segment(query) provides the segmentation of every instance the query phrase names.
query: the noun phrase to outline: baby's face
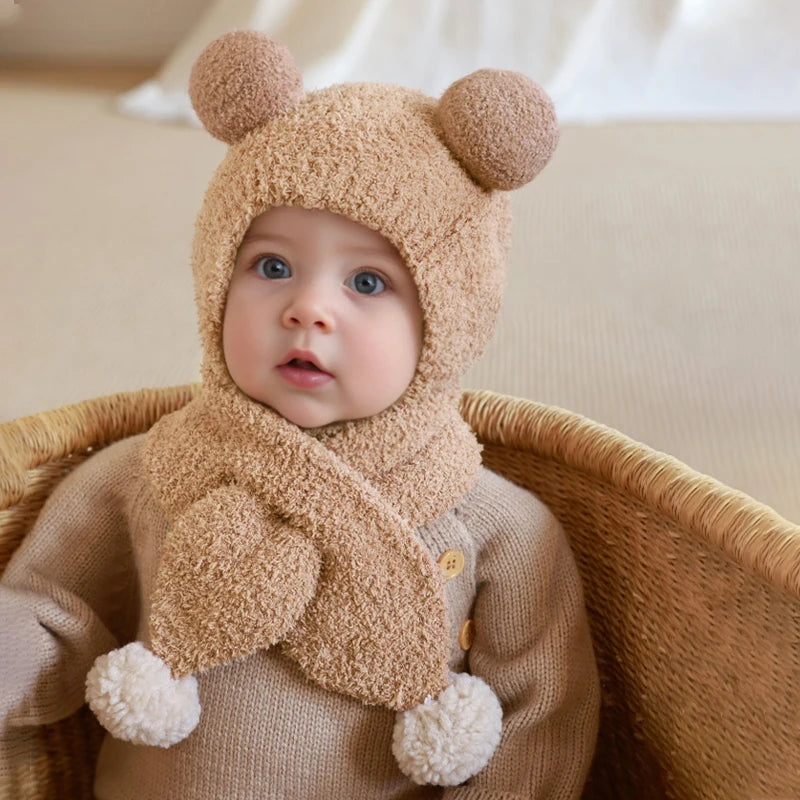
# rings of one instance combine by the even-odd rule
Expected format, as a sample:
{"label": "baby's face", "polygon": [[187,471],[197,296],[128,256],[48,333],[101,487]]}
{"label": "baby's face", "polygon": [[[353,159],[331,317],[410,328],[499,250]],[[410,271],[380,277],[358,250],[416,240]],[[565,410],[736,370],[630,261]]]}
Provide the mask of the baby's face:
{"label": "baby's face", "polygon": [[227,296],[223,330],[223,351],[229,374],[242,391],[303,428],[373,416],[391,405],[404,393],[414,375],[422,342],[422,318],[416,288],[407,267],[394,247],[380,234],[342,216],[325,211],[277,207],[253,219],[239,249]]}

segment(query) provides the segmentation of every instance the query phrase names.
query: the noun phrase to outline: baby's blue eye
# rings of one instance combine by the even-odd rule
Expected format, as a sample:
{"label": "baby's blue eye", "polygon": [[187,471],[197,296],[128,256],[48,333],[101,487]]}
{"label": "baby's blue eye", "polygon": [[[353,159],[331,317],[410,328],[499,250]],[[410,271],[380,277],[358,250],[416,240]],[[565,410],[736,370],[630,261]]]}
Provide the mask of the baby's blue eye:
{"label": "baby's blue eye", "polygon": [[384,280],[379,276],[372,272],[364,271],[356,274],[348,279],[347,285],[358,293],[368,295],[381,293],[386,287]]}
{"label": "baby's blue eye", "polygon": [[281,259],[273,256],[259,258],[254,265],[255,272],[262,277],[269,279],[280,279],[290,277],[291,271],[287,264]]}

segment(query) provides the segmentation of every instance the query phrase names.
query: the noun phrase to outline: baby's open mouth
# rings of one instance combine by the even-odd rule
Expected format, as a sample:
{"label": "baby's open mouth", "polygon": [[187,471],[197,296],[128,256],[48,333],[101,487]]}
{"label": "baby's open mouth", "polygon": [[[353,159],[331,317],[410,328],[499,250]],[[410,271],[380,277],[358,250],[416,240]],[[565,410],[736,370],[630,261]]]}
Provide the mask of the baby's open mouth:
{"label": "baby's open mouth", "polygon": [[[326,385],[333,379],[333,375],[328,372],[316,362],[316,358],[313,354],[300,351],[299,354],[286,359],[283,363],[278,366],[278,371],[284,380],[290,384],[303,389],[314,389]],[[290,352],[287,356],[291,356]]]}
{"label": "baby's open mouth", "polygon": [[286,361],[287,365],[300,369],[309,370],[318,372],[322,371],[317,365],[310,361],[305,360],[296,358],[293,358],[287,362]]}

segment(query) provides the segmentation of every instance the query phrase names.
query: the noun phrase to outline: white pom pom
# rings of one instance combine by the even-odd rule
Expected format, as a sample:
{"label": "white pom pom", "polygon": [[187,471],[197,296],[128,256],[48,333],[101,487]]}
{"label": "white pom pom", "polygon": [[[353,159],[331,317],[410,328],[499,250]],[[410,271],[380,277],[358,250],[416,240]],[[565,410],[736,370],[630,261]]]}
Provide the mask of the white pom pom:
{"label": "white pom pom", "polygon": [[502,726],[502,709],[496,696],[489,686],[479,678],[464,673],[451,675],[451,684],[434,700],[427,700],[420,705],[398,714],[393,733],[393,752],[402,772],[417,783],[444,786],[458,785],[477,773],[487,764],[500,741]]}
{"label": "white pom pom", "polygon": [[86,679],[86,700],[102,726],[116,738],[140,744],[168,747],[186,738],[197,725],[201,713],[196,678],[190,675],[178,680],[173,678],[167,665],[139,642],[134,642],[97,658]]}

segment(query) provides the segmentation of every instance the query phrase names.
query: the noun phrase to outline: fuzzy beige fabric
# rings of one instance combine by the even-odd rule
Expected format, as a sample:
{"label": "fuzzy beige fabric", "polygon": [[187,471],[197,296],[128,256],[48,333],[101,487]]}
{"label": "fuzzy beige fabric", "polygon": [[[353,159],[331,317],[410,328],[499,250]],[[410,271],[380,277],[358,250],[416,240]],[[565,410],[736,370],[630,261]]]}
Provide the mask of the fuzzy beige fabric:
{"label": "fuzzy beige fabric", "polygon": [[482,69],[466,76],[449,87],[440,100],[438,113],[446,141],[468,170],[484,187],[508,190],[520,187],[532,180],[548,162],[558,143],[558,129],[553,103],[542,89],[525,75],[505,70]]}
{"label": "fuzzy beige fabric", "polygon": [[193,67],[190,78],[192,90],[191,100],[199,116],[204,119],[207,130],[216,137],[229,144],[238,140],[246,133],[278,114],[293,107],[303,96],[302,79],[287,48],[278,42],[268,41],[255,32],[239,32],[221,37],[206,48]]}
{"label": "fuzzy beige fabric", "polygon": [[[398,463],[387,455],[384,480],[378,474],[370,482],[317,440],[265,408],[257,425],[245,425],[220,402],[210,408],[207,397],[164,419],[149,436],[146,455],[151,479],[174,522],[160,564],[151,614],[152,647],[180,676],[235,659],[282,640],[284,652],[296,659],[308,675],[326,687],[368,702],[402,710],[445,687],[448,653],[442,572],[414,535],[414,528],[446,512],[454,495],[463,495],[470,487],[475,473],[463,462],[455,475],[449,460],[454,451],[469,456],[476,451],[468,437],[458,442],[459,430],[442,429],[408,460]],[[419,482],[427,474],[426,492],[410,491],[408,476]]]}
{"label": "fuzzy beige fabric", "polygon": [[[499,310],[510,222],[507,197],[480,185],[446,144],[439,120],[437,100],[403,88],[364,84],[336,87],[308,94],[287,109],[284,100],[295,97],[298,77],[286,52],[264,36],[245,32],[222,37],[200,58],[192,89],[201,119],[211,132],[235,141],[211,183],[196,225],[193,266],[203,348],[203,393],[192,404],[157,424],[149,434],[144,461],[172,525],[157,577],[150,622],[153,648],[177,676],[213,667],[277,643],[320,685],[365,701],[403,710],[444,689],[447,679],[446,616],[441,572],[413,532],[453,507],[477,480],[481,450],[458,413],[459,378],[486,345]],[[245,395],[231,381],[222,355],[221,338],[226,292],[239,244],[253,217],[276,205],[326,209],[379,231],[397,248],[415,279],[424,321],[422,349],[416,373],[404,395],[391,407],[373,417],[304,432]],[[509,83],[508,75],[484,76],[451,99],[451,107],[479,94],[484,105],[502,105],[497,118],[538,117],[526,127],[526,141],[509,146],[512,173],[532,154],[547,151],[555,123],[551,108],[529,103],[510,112],[516,100],[481,90]],[[513,139],[509,127],[495,138]]]}

